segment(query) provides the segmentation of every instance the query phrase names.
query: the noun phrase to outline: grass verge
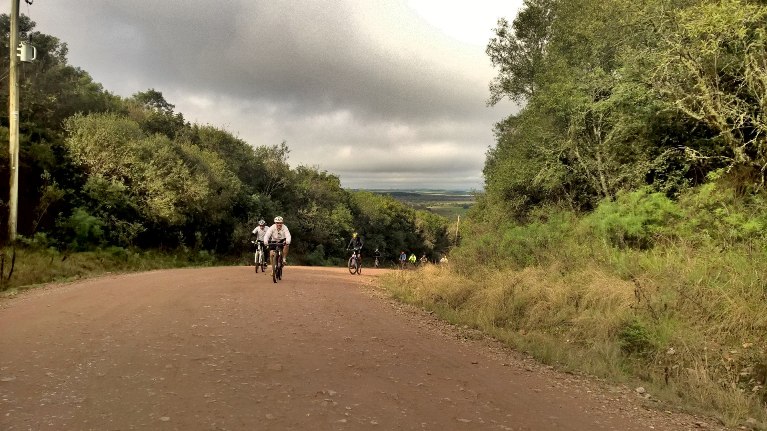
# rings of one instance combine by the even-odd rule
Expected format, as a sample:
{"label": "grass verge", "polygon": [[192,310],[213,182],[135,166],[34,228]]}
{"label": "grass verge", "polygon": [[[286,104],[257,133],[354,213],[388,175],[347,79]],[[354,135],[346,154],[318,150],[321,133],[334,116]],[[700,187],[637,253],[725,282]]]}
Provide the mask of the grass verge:
{"label": "grass verge", "polygon": [[[573,227],[555,241],[540,241],[533,247],[524,239],[526,264],[471,266],[467,250],[458,251],[461,261],[451,256],[451,266],[428,266],[417,271],[398,271],[384,279],[383,285],[394,298],[431,310],[443,319],[456,324],[469,325],[536,357],[541,362],[647,388],[659,405],[673,405],[692,412],[715,416],[725,425],[767,430],[767,275],[765,265],[767,251],[749,246],[720,249],[678,241],[646,250],[620,249],[580,234]],[[488,253],[523,253],[519,251],[488,250]],[[549,238],[556,229],[538,229]],[[474,241],[485,244],[479,235]]]}
{"label": "grass verge", "polygon": [[134,251],[116,247],[84,252],[62,252],[52,248],[43,249],[20,247],[16,248],[14,257],[14,249],[7,247],[0,249],[0,266],[2,270],[2,281],[0,281],[0,291],[6,296],[12,295],[22,290],[46,283],[68,281],[96,276],[108,273],[145,271],[157,269],[196,266],[207,266],[223,263],[207,252],[176,252],[170,253],[151,250],[147,251]]}

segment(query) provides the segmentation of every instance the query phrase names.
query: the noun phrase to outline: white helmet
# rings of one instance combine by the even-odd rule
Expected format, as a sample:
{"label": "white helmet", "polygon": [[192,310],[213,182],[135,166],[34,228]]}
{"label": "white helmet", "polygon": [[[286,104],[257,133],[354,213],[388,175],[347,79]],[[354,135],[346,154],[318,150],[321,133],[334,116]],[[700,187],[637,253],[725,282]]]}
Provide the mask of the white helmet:
{"label": "white helmet", "polygon": [[281,223],[283,222],[283,218],[281,216],[277,216],[276,218],[275,216],[274,222],[277,223]]}

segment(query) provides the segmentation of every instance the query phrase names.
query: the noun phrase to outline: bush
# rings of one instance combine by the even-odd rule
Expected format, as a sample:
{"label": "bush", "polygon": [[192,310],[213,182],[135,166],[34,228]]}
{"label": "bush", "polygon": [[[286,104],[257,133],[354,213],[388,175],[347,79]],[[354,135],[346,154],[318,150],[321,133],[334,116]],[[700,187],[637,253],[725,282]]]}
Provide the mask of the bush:
{"label": "bush", "polygon": [[658,235],[671,233],[669,228],[672,222],[681,216],[681,211],[675,203],[661,193],[649,193],[645,188],[634,192],[620,194],[615,201],[603,201],[594,212],[586,218],[586,222],[604,239],[614,246],[626,248],[648,249],[652,247]]}
{"label": "bush", "polygon": [[712,182],[691,191],[681,197],[680,204],[684,211],[684,222],[680,224],[679,228],[685,238],[694,239],[699,244],[710,242],[719,247],[728,248],[740,243],[745,243],[767,239],[767,214],[764,210],[767,204],[763,195],[759,194],[739,195],[736,189],[730,186]]}
{"label": "bush", "polygon": [[104,224],[102,220],[92,215],[83,208],[76,208],[70,217],[64,221],[59,223],[59,227],[64,231],[65,237],[69,238],[69,247],[75,250],[80,251],[91,249],[101,243],[104,238]]}
{"label": "bush", "polygon": [[624,353],[642,355],[647,354],[655,349],[655,344],[648,329],[640,322],[635,320],[626,323],[620,331],[619,338],[621,349]]}
{"label": "bush", "polygon": [[18,241],[23,245],[29,248],[37,250],[44,250],[49,248],[55,245],[55,241],[49,238],[46,234],[41,232],[37,232],[30,238],[22,236],[18,236]]}

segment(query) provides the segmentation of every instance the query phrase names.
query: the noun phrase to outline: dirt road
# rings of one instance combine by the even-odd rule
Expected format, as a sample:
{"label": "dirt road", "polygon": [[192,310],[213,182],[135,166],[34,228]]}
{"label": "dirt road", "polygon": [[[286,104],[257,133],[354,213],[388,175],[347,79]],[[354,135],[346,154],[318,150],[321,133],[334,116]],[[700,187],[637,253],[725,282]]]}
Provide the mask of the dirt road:
{"label": "dirt road", "polygon": [[446,326],[427,315],[381,297],[371,287],[377,271],[368,269],[364,276],[352,276],[342,269],[288,267],[279,285],[248,267],[169,270],[107,277],[34,290],[19,297],[0,302],[0,430],[313,430],[651,430],[682,430],[708,426],[688,416],[645,410],[631,389],[614,388],[539,366],[515,353],[493,347],[490,341],[472,341],[467,331]]}

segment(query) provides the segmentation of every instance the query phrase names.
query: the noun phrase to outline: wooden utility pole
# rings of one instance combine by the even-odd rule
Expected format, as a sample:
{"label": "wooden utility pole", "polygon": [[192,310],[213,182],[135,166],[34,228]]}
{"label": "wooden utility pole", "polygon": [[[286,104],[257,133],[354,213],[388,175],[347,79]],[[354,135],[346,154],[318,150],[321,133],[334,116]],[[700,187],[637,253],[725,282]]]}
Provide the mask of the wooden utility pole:
{"label": "wooden utility pole", "polygon": [[11,0],[10,33],[9,47],[10,57],[9,86],[9,141],[10,163],[8,230],[9,240],[12,244],[16,240],[17,232],[18,190],[19,164],[19,110],[18,57],[19,35],[18,28],[20,0]]}

